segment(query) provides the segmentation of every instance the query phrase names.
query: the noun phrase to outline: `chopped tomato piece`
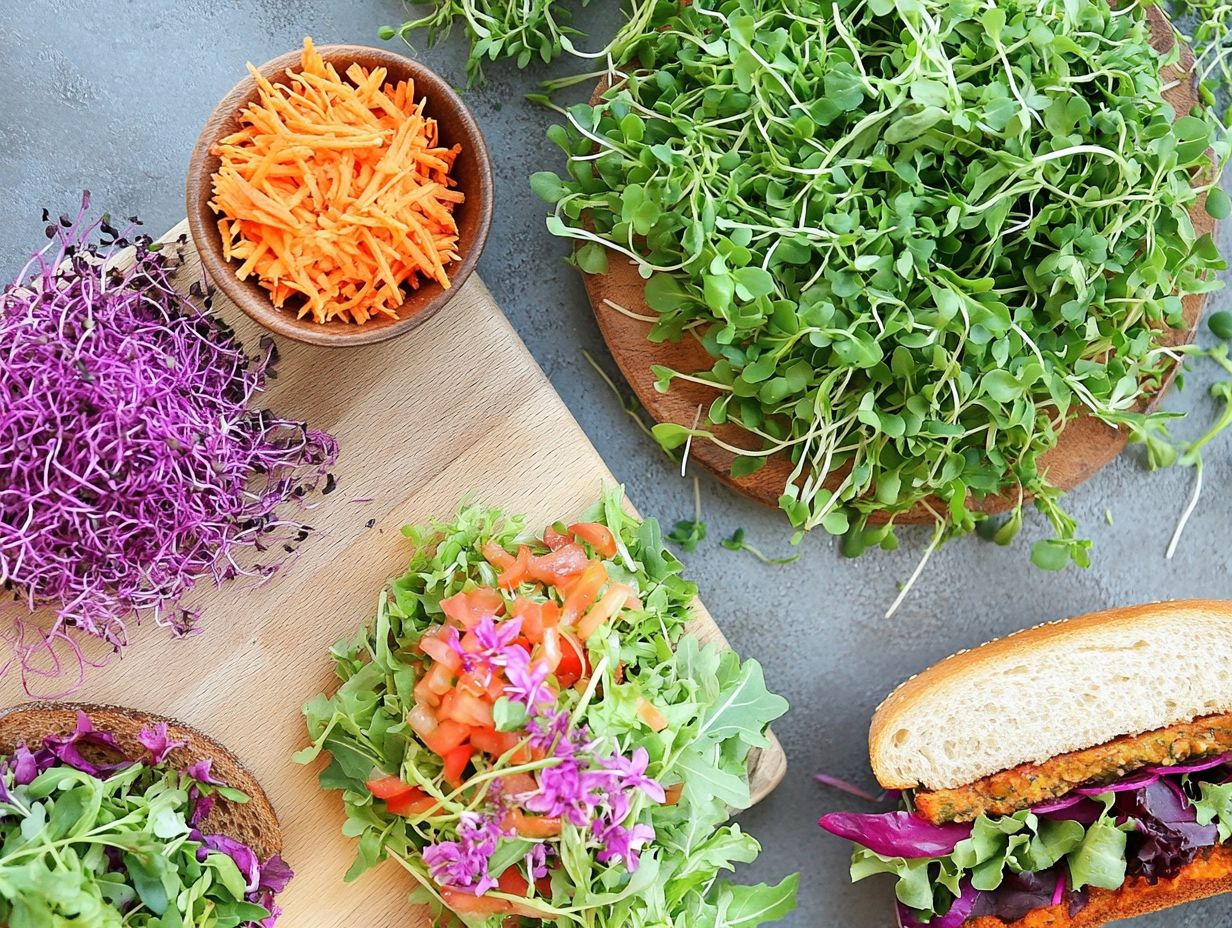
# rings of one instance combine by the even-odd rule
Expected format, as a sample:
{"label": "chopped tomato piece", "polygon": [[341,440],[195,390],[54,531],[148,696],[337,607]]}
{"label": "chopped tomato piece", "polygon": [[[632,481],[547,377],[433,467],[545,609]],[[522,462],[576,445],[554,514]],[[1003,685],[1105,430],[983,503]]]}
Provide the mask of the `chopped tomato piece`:
{"label": "chopped tomato piece", "polygon": [[438,695],[442,695],[453,688],[454,674],[452,670],[444,664],[437,663],[431,666],[425,675],[424,679],[429,690]]}
{"label": "chopped tomato piece", "polygon": [[504,826],[513,830],[520,836],[532,838],[546,838],[561,835],[562,823],[560,817],[534,816],[527,816],[519,809],[508,810],[503,821]]}
{"label": "chopped tomato piece", "polygon": [[561,612],[561,624],[566,626],[575,623],[585,610],[591,606],[602,587],[608,580],[606,567],[600,562],[591,562],[585,569],[566,597]]}
{"label": "chopped tomato piece", "polygon": [[392,798],[386,801],[386,808],[389,813],[402,816],[419,815],[429,811],[437,806],[437,801],[419,788],[413,788],[409,793]]}
{"label": "chopped tomato piece", "polygon": [[434,708],[438,706],[440,702],[440,695],[432,691],[428,686],[428,679],[426,675],[415,684],[414,693],[416,699],[417,705],[427,707]]}
{"label": "chopped tomato piece", "polygon": [[655,732],[663,731],[668,725],[668,720],[654,704],[645,699],[640,699],[637,707],[638,717]]}
{"label": "chopped tomato piece", "polygon": [[438,727],[439,722],[432,708],[418,702],[408,713],[407,721],[414,732],[422,738],[426,737]]}
{"label": "chopped tomato piece", "polygon": [[670,786],[665,789],[665,799],[663,804],[669,806],[677,805],[682,794],[683,788],[683,783]]}
{"label": "chopped tomato piece", "polygon": [[560,611],[559,607],[553,600],[540,603],[521,597],[514,603],[511,614],[522,619],[522,633],[529,642],[536,644],[541,642],[544,628],[554,626],[559,623]]}
{"label": "chopped tomato piece", "polygon": [[495,618],[503,613],[505,605],[502,595],[495,589],[480,587],[468,592],[460,593],[442,600],[440,605],[448,619],[465,628],[471,628],[486,616]]}
{"label": "chopped tomato piece", "polygon": [[590,545],[597,553],[606,558],[614,557],[617,553],[618,549],[613,533],[606,526],[599,523],[576,523],[569,526],[569,532],[578,540]]}
{"label": "chopped tomato piece", "polygon": [[538,785],[533,776],[525,772],[513,774],[509,774],[501,776],[502,792],[507,795],[515,795],[534,792],[538,789]]}
{"label": "chopped tomato piece", "polygon": [[527,546],[523,545],[519,547],[516,559],[501,571],[497,579],[498,586],[508,590],[516,587],[526,579],[531,557],[531,552]]}
{"label": "chopped tomato piece", "polygon": [[470,728],[451,719],[443,719],[431,734],[423,738],[425,745],[439,756],[444,757],[452,751],[465,743],[470,733]]}
{"label": "chopped tomato piece", "polygon": [[485,727],[493,725],[492,705],[485,699],[460,690],[455,690],[443,696],[439,714],[443,718],[452,719],[462,725],[469,727]]}
{"label": "chopped tomato piece", "polygon": [[515,748],[521,739],[515,732],[501,732],[491,725],[486,727],[476,728],[471,733],[470,742],[476,749],[493,757],[498,757]]}
{"label": "chopped tomato piece", "polygon": [[543,541],[551,551],[555,551],[569,543],[569,537],[564,533],[558,530],[553,525],[546,528],[543,535]]}
{"label": "chopped tomato piece", "polygon": [[419,643],[419,648],[436,662],[444,665],[455,673],[461,668],[461,657],[448,643],[443,636],[438,633],[424,636]]}
{"label": "chopped tomato piece", "polygon": [[494,541],[490,540],[481,545],[480,550],[485,559],[493,566],[505,571],[515,563],[515,556],[510,554],[501,546]]}
{"label": "chopped tomato piece", "polygon": [[393,775],[386,775],[368,780],[366,784],[368,790],[375,798],[386,800],[417,790],[418,788],[402,781],[400,777]]}
{"label": "chopped tomato piece", "polygon": [[475,670],[464,674],[460,677],[457,686],[458,690],[474,696],[483,696],[490,693],[490,686],[493,681],[487,673],[479,670]]}
{"label": "chopped tomato piece", "polygon": [[547,628],[544,632],[542,644],[542,658],[551,672],[556,671],[562,659],[562,651],[560,641],[560,631],[556,628]]}
{"label": "chopped tomato piece", "polygon": [[601,626],[616,614],[632,596],[632,590],[624,584],[612,584],[599,601],[586,614],[577,625],[577,634],[584,642]]}
{"label": "chopped tomato piece", "polygon": [[582,574],[590,561],[581,545],[569,543],[545,555],[532,556],[528,568],[528,572],[531,579],[553,586],[558,586],[567,579]]}
{"label": "chopped tomato piece", "polygon": [[561,632],[560,637],[561,645],[560,649],[561,657],[555,671],[557,681],[562,689],[572,686],[585,675],[589,675],[590,665],[585,650],[573,635]]}
{"label": "chopped tomato piece", "polygon": [[529,888],[529,883],[516,866],[509,866],[497,879],[497,888],[502,892],[517,896],[526,896]]}
{"label": "chopped tomato piece", "polygon": [[443,774],[445,781],[455,788],[461,787],[463,780],[462,774],[474,754],[474,748],[468,744],[462,744],[444,755],[444,767]]}
{"label": "chopped tomato piece", "polygon": [[439,890],[442,899],[448,908],[460,914],[490,915],[505,914],[537,919],[542,919],[543,913],[525,905],[487,895],[479,896],[443,885]]}

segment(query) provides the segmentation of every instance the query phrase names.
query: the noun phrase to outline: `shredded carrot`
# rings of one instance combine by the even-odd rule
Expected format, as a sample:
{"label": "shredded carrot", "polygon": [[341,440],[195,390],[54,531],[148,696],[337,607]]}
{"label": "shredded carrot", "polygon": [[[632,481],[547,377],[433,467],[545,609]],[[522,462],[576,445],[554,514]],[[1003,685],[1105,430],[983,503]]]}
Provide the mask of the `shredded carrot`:
{"label": "shredded carrot", "polygon": [[300,71],[287,70],[287,83],[272,83],[248,65],[259,87],[259,97],[241,113],[240,128],[212,148],[222,163],[213,178],[212,208],[218,215],[225,256],[238,262],[236,273],[243,280],[254,274],[280,309],[291,300],[299,318],[309,315],[319,324],[335,319],[361,324],[379,314],[396,318],[407,292],[430,280],[449,289],[448,266],[460,259],[454,207],[465,200],[450,173],[462,146],[442,147],[436,121],[424,114],[426,99],[416,100],[413,82],[385,83],[386,69],[351,66],[343,79],[305,38]]}

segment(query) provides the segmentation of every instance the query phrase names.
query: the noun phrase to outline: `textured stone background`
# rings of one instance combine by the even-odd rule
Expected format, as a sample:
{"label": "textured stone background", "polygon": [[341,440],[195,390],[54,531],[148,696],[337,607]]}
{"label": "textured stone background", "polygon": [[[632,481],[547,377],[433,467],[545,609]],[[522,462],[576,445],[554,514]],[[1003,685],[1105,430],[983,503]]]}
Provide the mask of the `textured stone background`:
{"label": "textured stone background", "polygon": [[[1226,438],[1208,453],[1206,492],[1174,562],[1164,561],[1163,551],[1190,486],[1190,472],[1149,474],[1133,451],[1070,497],[1069,505],[1095,543],[1092,568],[1044,575],[1028,563],[1028,544],[1043,531],[1034,517],[1017,544],[1005,549],[968,537],[938,551],[895,619],[881,617],[927,542],[924,529],[907,533],[900,551],[845,561],[824,534],[806,539],[799,563],[774,568],[717,547],[718,538],[744,526],[750,540],[775,553],[785,550],[788,532],[778,517],[702,478],[703,508],[712,536],[687,562],[710,608],[740,653],[760,659],[772,687],[792,701],[792,712],[776,726],[790,758],[790,773],[778,792],[739,821],[763,842],[765,853],[740,878],[774,879],[801,869],[800,908],[787,925],[872,927],[893,925],[888,883],[873,880],[852,888],[846,878],[847,848],[815,828],[821,811],[858,805],[811,782],[819,768],[871,786],[864,745],[868,720],[879,700],[902,679],[950,653],[1030,624],[1104,607],[1162,598],[1231,596],[1228,485],[1232,472]],[[377,26],[403,21],[400,0],[10,0],[0,5],[0,55],[11,83],[0,99],[0,184],[7,212],[0,234],[0,274],[9,278],[43,240],[39,210],[74,211],[83,187],[93,191],[96,205],[120,215],[139,214],[155,234],[183,218],[183,173],[198,131],[217,100],[242,76],[245,60],[260,62],[296,47],[307,33],[320,42],[378,43]],[[585,430],[643,511],[669,524],[692,512],[692,489],[634,425],[581,354],[588,349],[612,371],[576,273],[563,263],[564,246],[543,229],[543,208],[525,186],[529,171],[559,166],[558,152],[543,139],[549,115],[521,99],[550,68],[523,74],[500,64],[489,69],[490,84],[466,96],[487,137],[497,172],[498,199],[493,233],[480,265],[481,275]],[[1231,923],[1226,897],[1136,923],[1143,928]],[[1215,412],[1205,393],[1208,377],[1195,375],[1170,405],[1195,412],[1195,427]],[[462,47],[456,40],[415,54],[456,82],[462,82]],[[593,35],[606,35],[616,4],[608,1],[585,15]]]}

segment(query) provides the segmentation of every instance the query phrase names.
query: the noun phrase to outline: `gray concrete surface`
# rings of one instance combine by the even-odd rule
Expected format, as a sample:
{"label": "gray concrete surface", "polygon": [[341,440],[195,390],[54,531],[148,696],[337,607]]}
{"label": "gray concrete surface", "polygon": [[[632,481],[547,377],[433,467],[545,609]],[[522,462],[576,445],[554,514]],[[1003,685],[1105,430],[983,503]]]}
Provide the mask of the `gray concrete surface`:
{"label": "gray concrete surface", "polygon": [[[764,854],[740,878],[774,879],[801,870],[800,907],[786,925],[868,927],[893,925],[888,883],[875,880],[852,887],[846,879],[847,847],[816,829],[819,813],[856,804],[811,782],[819,768],[871,786],[864,745],[869,716],[881,698],[902,679],[953,651],[1040,621],[1137,601],[1194,596],[1232,597],[1229,545],[1232,467],[1226,438],[1208,454],[1206,492],[1174,561],[1162,555],[1190,486],[1191,472],[1148,473],[1133,451],[1070,497],[1069,506],[1095,542],[1093,567],[1051,575],[1036,571],[1027,560],[1028,544],[1044,532],[1034,517],[1017,545],[1003,549],[973,537],[949,544],[936,555],[895,619],[881,617],[927,541],[925,531],[911,532],[898,552],[845,560],[821,533],[806,540],[799,563],[774,568],[718,547],[718,538],[743,525],[752,541],[775,553],[785,550],[788,534],[778,516],[702,480],[703,506],[712,537],[686,561],[707,602],[737,649],[763,662],[771,686],[791,700],[792,712],[776,727],[790,757],[790,773],[779,791],[740,820],[764,845]],[[244,60],[263,61],[297,46],[307,33],[318,41],[378,44],[377,27],[403,19],[397,0],[9,0],[0,5],[0,55],[10,82],[0,97],[0,185],[7,213],[0,231],[0,274],[9,278],[43,240],[39,209],[74,210],[83,186],[116,215],[138,213],[155,233],[183,217],[183,174],[195,136],[215,103],[243,73]],[[497,218],[479,272],[585,430],[643,511],[669,524],[692,512],[692,489],[633,424],[582,356],[587,349],[612,370],[576,273],[562,262],[564,246],[544,231],[542,207],[525,186],[528,171],[559,166],[557,151],[543,138],[549,114],[523,101],[522,94],[553,69],[532,69],[527,75],[499,64],[489,68],[490,84],[466,96],[488,139],[498,178]],[[1226,896],[1135,923],[1140,927],[1232,925],[1232,904]],[[1213,416],[1205,372],[1169,403],[1196,413],[1193,428]],[[464,54],[456,40],[416,55],[460,83]],[[599,4],[585,18],[596,34],[614,20],[613,3]],[[1221,293],[1212,305],[1231,305]]]}

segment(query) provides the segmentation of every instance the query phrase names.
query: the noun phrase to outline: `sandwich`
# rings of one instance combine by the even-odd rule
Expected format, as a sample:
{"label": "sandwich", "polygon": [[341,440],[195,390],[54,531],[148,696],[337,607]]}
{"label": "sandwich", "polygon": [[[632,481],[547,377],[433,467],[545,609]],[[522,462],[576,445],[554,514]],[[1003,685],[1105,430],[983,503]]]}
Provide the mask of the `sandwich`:
{"label": "sandwich", "polygon": [[271,928],[280,913],[275,898],[293,875],[281,858],[282,839],[274,808],[256,780],[224,746],[186,725],[127,708],[81,704],[31,703],[0,712],[0,924],[15,928],[78,925],[100,928],[190,926],[194,928]]}
{"label": "sandwich", "polygon": [[949,657],[901,685],[876,709],[869,736],[871,767],[899,808],[879,813],[834,812],[820,819],[822,829],[855,843],[851,879],[893,873],[899,922],[908,928],[1044,928],[1087,928],[1232,890],[1232,602],[1183,601],[1112,610],[1036,627]]}

